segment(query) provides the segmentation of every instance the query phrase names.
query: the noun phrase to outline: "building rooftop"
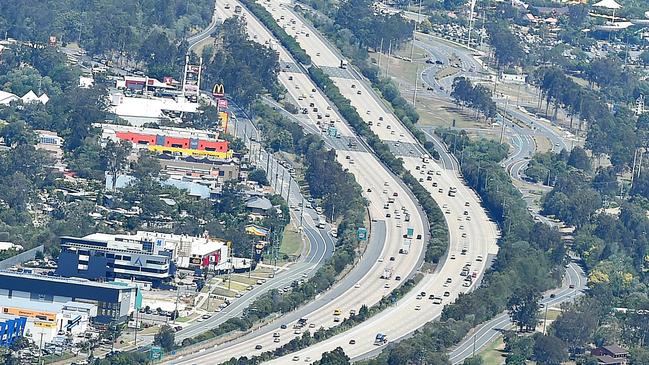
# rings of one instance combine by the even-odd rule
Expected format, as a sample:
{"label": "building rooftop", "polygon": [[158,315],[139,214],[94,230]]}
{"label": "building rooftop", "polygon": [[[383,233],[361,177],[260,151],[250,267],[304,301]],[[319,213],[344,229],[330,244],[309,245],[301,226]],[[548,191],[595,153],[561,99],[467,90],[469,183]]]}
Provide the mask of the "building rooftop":
{"label": "building rooftop", "polygon": [[184,100],[184,98],[178,98],[178,101],[166,98],[154,98],[150,99],[130,97],[124,97],[120,99],[120,103],[111,107],[111,111],[119,116],[134,117],[161,118],[163,110],[182,112],[197,112],[198,103],[192,103]]}
{"label": "building rooftop", "polygon": [[110,282],[99,282],[78,278],[65,278],[61,277],[40,275],[25,273],[19,273],[8,271],[0,270],[0,288],[6,288],[7,279],[11,278],[28,279],[54,283],[61,283],[77,285],[83,285],[97,288],[110,289],[131,289],[136,287],[132,285],[126,286],[122,284],[118,284]]}
{"label": "building rooftop", "polygon": [[613,345],[609,345],[603,346],[601,347],[611,353],[616,354],[614,355],[628,354],[628,350],[625,349],[615,344],[611,344]]}
{"label": "building rooftop", "polygon": [[73,301],[61,302],[53,302],[37,301],[19,297],[14,297],[10,298],[4,298],[1,304],[2,306],[11,307],[29,310],[50,312],[57,313],[61,312],[65,307],[82,309],[91,310],[97,305],[86,303]]}
{"label": "building rooftop", "polygon": [[623,359],[618,358],[614,358],[610,356],[606,355],[602,356],[596,356],[596,358],[598,362],[598,364],[605,365],[613,365],[620,364],[622,360]]}
{"label": "building rooftop", "polygon": [[246,201],[246,207],[252,209],[260,209],[265,211],[269,210],[273,208],[273,206],[269,199],[268,199],[264,197],[253,197]]}

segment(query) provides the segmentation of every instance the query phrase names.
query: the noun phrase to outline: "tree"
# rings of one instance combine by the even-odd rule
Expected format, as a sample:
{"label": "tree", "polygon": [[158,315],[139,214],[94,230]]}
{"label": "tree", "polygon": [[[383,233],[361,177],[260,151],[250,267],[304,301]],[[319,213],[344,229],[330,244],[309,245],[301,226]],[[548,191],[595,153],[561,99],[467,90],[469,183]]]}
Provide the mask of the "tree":
{"label": "tree", "polygon": [[266,176],[266,172],[264,170],[260,169],[255,169],[249,173],[248,176],[248,180],[257,182],[261,185],[267,186],[269,184],[268,180]]}
{"label": "tree", "polygon": [[320,361],[316,362],[316,364],[321,365],[346,365],[351,363],[349,358],[341,347],[337,347],[337,348],[329,352],[323,353]]}
{"label": "tree", "polygon": [[139,154],[138,160],[133,164],[132,169],[132,175],[138,179],[149,178],[156,178],[159,176],[161,168],[160,163],[157,157],[150,151],[142,150]]}
{"label": "tree", "polygon": [[478,355],[471,357],[466,359],[463,364],[464,365],[483,365],[484,363],[483,358]]}
{"label": "tree", "polygon": [[118,142],[114,142],[109,140],[103,150],[104,165],[107,171],[112,176],[112,190],[114,191],[116,186],[118,175],[126,167],[127,157],[129,156],[131,149],[131,142],[125,140],[121,140]]}
{"label": "tree", "polygon": [[590,171],[591,167],[591,162],[589,157],[584,149],[576,145],[571,151],[568,161],[568,165],[572,166],[578,169],[585,171]]}
{"label": "tree", "polygon": [[167,325],[163,325],[160,329],[158,333],[154,337],[154,344],[155,344],[161,347],[166,351],[172,351],[175,347],[175,331],[171,326]]}
{"label": "tree", "polygon": [[8,146],[14,146],[20,144],[27,144],[32,145],[35,141],[35,136],[33,132],[29,126],[23,120],[9,123],[2,127],[0,131],[0,135],[4,140],[5,144]]}
{"label": "tree", "polygon": [[514,323],[518,326],[520,331],[527,330],[533,330],[536,326],[538,322],[539,310],[538,312],[539,307],[538,303],[540,296],[536,290],[530,287],[522,287],[515,292],[509,300],[507,305],[510,317]]}
{"label": "tree", "polygon": [[534,357],[539,365],[559,365],[568,358],[564,343],[559,339],[557,337],[538,334],[540,335],[535,336],[534,353]]}
{"label": "tree", "polygon": [[562,312],[560,316],[553,322],[549,331],[568,345],[569,351],[573,352],[577,348],[586,345],[589,341],[597,326],[597,317],[590,311],[583,311],[573,305],[569,310]]}

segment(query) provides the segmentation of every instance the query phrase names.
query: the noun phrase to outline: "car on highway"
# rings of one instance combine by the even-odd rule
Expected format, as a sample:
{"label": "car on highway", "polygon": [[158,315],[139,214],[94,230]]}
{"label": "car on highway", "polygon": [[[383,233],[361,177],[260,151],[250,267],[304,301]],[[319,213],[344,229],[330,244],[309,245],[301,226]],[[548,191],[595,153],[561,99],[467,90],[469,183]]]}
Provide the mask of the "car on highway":
{"label": "car on highway", "polygon": [[442,303],[442,299],[441,297],[437,297],[433,299],[432,302],[434,304],[440,304]]}
{"label": "car on highway", "polygon": [[483,257],[480,255],[478,255],[476,259],[476,261],[480,262],[483,261]]}
{"label": "car on highway", "polygon": [[401,277],[399,276],[395,276],[395,280],[398,281],[402,280],[401,279]]}
{"label": "car on highway", "polygon": [[280,342],[280,338],[274,338],[273,342],[275,343],[279,343]]}
{"label": "car on highway", "polygon": [[356,344],[356,341],[353,339],[352,338],[349,342],[350,345],[352,345]]}
{"label": "car on highway", "polygon": [[384,288],[388,289],[390,287],[388,283],[385,283],[384,286]]}
{"label": "car on highway", "polygon": [[287,325],[285,324],[283,324],[279,327],[282,329],[287,329]]}
{"label": "car on highway", "polygon": [[418,304],[415,308],[416,312],[417,311],[421,310],[421,306],[419,305]]}
{"label": "car on highway", "polygon": [[299,361],[300,357],[296,355],[297,356],[293,356],[292,361]]}
{"label": "car on highway", "polygon": [[262,349],[262,345],[261,344],[257,344],[255,347],[256,350],[260,350]]}
{"label": "car on highway", "polygon": [[449,297],[450,296],[450,292],[449,291],[445,291],[443,295],[445,297]]}
{"label": "car on highway", "polygon": [[310,323],[309,326],[309,328],[315,328],[316,327],[315,323]]}
{"label": "car on highway", "polygon": [[281,337],[280,336],[279,332],[274,332],[273,335],[274,339],[275,338]]}

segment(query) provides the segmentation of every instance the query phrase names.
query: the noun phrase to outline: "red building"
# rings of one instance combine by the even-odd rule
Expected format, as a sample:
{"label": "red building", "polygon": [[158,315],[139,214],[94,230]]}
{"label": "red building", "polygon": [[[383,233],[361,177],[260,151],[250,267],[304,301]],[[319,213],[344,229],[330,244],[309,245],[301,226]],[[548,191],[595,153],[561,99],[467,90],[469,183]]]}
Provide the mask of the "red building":
{"label": "red building", "polygon": [[217,152],[228,152],[228,141],[210,141],[196,138],[171,137],[160,135],[130,132],[117,131],[115,134],[119,139],[131,141],[132,143],[142,145],[167,147],[194,150]]}

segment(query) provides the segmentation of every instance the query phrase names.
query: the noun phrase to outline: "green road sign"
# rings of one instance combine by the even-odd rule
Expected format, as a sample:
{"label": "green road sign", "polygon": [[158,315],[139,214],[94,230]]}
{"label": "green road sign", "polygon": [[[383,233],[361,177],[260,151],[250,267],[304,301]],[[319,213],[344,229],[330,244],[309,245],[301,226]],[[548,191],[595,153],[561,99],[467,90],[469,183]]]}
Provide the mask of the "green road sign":
{"label": "green road sign", "polygon": [[363,241],[367,240],[367,229],[363,227],[359,227],[357,231],[357,239]]}

